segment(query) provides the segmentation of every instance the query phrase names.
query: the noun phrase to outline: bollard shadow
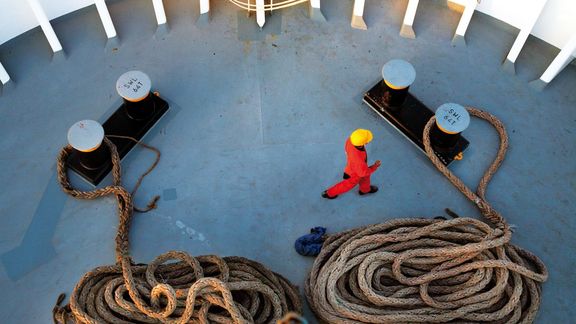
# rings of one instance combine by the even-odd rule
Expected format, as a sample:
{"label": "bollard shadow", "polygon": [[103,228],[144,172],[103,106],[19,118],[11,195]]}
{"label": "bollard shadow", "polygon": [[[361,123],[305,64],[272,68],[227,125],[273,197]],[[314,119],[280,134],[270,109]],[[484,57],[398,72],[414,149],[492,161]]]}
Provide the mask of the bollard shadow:
{"label": "bollard shadow", "polygon": [[68,196],[60,189],[57,177],[57,173],[54,171],[51,177],[35,212],[31,222],[19,246],[1,255],[1,260],[8,276],[11,280],[16,281],[20,279],[38,267],[52,260],[56,255],[52,240],[66,201]]}

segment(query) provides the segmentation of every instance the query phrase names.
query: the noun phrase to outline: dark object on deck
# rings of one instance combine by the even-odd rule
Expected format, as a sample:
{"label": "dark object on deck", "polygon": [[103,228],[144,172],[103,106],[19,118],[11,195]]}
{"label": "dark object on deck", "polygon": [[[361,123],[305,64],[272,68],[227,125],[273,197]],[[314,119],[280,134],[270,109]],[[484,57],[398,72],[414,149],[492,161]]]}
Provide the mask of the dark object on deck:
{"label": "dark object on deck", "polygon": [[[133,105],[136,104],[125,101],[103,124],[105,135],[114,135],[131,137],[137,140],[142,139],[147,132],[152,128],[169,109],[169,105],[165,100],[152,93],[142,102],[146,107],[145,112],[137,115],[134,114]],[[76,151],[71,153],[68,162],[68,167],[74,171],[91,184],[96,186],[110,173],[112,166],[107,149],[104,144],[96,152],[84,153]],[[112,137],[110,139],[116,146],[121,159],[137,144],[129,139]],[[97,161],[106,161],[99,164],[88,162],[86,155],[95,153],[104,157]]]}
{"label": "dark object on deck", "polygon": [[297,252],[301,255],[306,256],[316,256],[320,253],[323,243],[325,239],[326,228],[322,227],[315,227],[310,230],[310,234],[303,235],[295,241],[295,248]]}
{"label": "dark object on deck", "polygon": [[147,97],[142,100],[138,102],[134,102],[124,99],[124,106],[127,114],[130,118],[135,120],[142,121],[150,119],[154,114],[156,109],[155,104],[154,97],[157,97],[153,93],[149,93]]}
{"label": "dark object on deck", "polygon": [[[381,80],[365,94],[363,101],[414,144],[424,153],[423,134],[424,127],[430,118],[436,114],[427,107],[413,95],[408,92],[402,104],[398,106],[389,105],[391,98],[390,88],[385,85]],[[468,147],[469,143],[463,136],[440,135],[441,131],[433,129],[431,136],[431,143],[436,155],[439,157],[443,164],[448,166],[455,158],[458,154],[464,151]]]}
{"label": "dark object on deck", "polygon": [[456,213],[450,209],[449,208],[445,208],[445,211],[450,217],[455,218],[459,218],[460,216]]}

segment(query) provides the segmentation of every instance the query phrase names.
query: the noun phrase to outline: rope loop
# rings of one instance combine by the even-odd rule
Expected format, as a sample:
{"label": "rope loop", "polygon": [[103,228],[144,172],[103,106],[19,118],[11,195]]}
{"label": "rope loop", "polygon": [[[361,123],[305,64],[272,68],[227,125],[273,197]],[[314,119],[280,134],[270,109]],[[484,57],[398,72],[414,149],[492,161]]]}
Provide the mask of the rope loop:
{"label": "rope loop", "polygon": [[[182,324],[191,322],[198,323],[216,322],[221,323],[260,323],[277,321],[283,314],[293,311],[301,313],[302,309],[297,290],[288,280],[253,261],[236,257],[222,258],[213,255],[194,257],[182,251],[170,251],[155,258],[151,264],[134,264],[129,251],[129,231],[134,211],[145,212],[154,208],[160,196],[155,197],[144,210],[133,207],[133,196],[138,189],[144,177],[152,171],[159,161],[160,153],[157,149],[129,137],[107,135],[102,142],[109,147],[112,163],[112,185],[88,191],[78,190],[71,185],[68,177],[66,163],[73,149],[69,146],[64,147],[59,154],[57,164],[58,179],[63,190],[68,194],[79,199],[93,199],[110,195],[116,196],[119,222],[116,238],[116,264],[97,268],[85,274],[77,284],[71,296],[69,305],[60,306],[64,299],[64,295],[60,295],[53,310],[54,323],[66,323],[70,320],[79,323],[128,323],[133,322]],[[156,153],[156,161],[140,178],[131,193],[122,186],[120,160],[116,147],[107,137],[127,138]]]}
{"label": "rope loop", "polygon": [[495,158],[483,175],[479,182],[476,192],[474,192],[464,184],[462,180],[453,174],[440,160],[435,154],[430,141],[430,133],[432,126],[435,122],[435,116],[431,117],[425,126],[423,133],[423,141],[426,153],[436,168],[455,186],[470,200],[475,203],[481,212],[494,226],[502,228],[507,228],[508,226],[505,219],[487,202],[485,197],[486,189],[493,176],[497,171],[504,159],[508,146],[508,137],[505,127],[499,119],[487,112],[471,107],[465,107],[471,115],[484,120],[491,124],[496,130],[499,136],[499,147]]}
{"label": "rope loop", "polygon": [[[153,287],[151,294],[151,298],[150,300],[153,308],[155,308],[159,318],[168,318],[176,310],[177,304],[176,293],[174,289],[169,285],[165,284],[158,284]],[[161,309],[161,298],[163,298],[162,302],[165,304],[164,309]]]}
{"label": "rope loop", "polygon": [[494,126],[499,135],[499,147],[496,157],[482,177],[475,193],[471,190],[443,164],[435,154],[430,143],[430,130],[435,121],[434,116],[427,122],[423,134],[425,150],[428,156],[441,173],[469,199],[474,203],[492,226],[472,218],[458,217],[450,220],[419,218],[393,219],[383,223],[366,226],[330,235],[315,261],[305,285],[306,296],[313,311],[322,321],[333,323],[435,323],[455,321],[462,322],[530,323],[535,319],[540,303],[541,283],[547,280],[548,272],[541,260],[530,252],[510,243],[512,233],[504,217],[489,204],[485,197],[487,185],[503,161],[508,145],[508,138],[503,124],[494,116],[478,109],[467,107],[470,114],[487,121]]}

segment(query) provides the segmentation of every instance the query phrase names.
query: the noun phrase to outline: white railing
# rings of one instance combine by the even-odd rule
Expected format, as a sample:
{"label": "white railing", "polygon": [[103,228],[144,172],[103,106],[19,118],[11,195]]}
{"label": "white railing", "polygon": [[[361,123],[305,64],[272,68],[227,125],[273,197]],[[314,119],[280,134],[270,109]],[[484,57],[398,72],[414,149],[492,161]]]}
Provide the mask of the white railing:
{"label": "white railing", "polygon": [[[517,27],[520,31],[508,54],[503,66],[506,71],[514,72],[514,64],[530,33],[561,49],[560,53],[543,74],[541,78],[531,83],[537,88],[542,88],[552,80],[573,58],[576,53],[576,19],[573,19],[573,14],[576,10],[576,0],[446,0],[463,6],[463,13],[452,40],[452,44],[465,44],[464,36],[475,11],[480,11]],[[62,51],[62,47],[51,25],[50,20],[68,13],[95,4],[109,40],[118,36],[104,0],[0,0],[0,44],[40,25],[54,53]],[[419,0],[409,0],[400,32],[402,36],[413,38],[417,35],[412,27],[416,14]],[[351,27],[363,29],[368,28],[362,18],[365,7],[365,0],[354,0]],[[166,24],[167,20],[162,0],[152,0],[158,26]],[[210,0],[198,0],[200,5],[200,15],[209,15]],[[320,0],[310,0],[311,13],[320,14]],[[11,79],[0,62],[0,81],[5,84]],[[257,16],[259,25],[263,26],[265,18],[261,11]],[[256,4],[262,6],[263,1],[256,1]]]}

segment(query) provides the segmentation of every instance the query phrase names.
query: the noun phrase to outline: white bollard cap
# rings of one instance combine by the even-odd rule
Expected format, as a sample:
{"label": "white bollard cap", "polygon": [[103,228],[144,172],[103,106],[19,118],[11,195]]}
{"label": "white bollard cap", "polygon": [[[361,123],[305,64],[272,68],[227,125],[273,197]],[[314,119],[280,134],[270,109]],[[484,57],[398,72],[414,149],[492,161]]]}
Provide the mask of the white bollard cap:
{"label": "white bollard cap", "polygon": [[71,126],[67,134],[68,142],[73,148],[79,151],[84,152],[90,152],[96,150],[101,144],[104,138],[104,130],[100,123],[96,121],[92,120],[83,120],[78,122]]}
{"label": "white bollard cap", "polygon": [[140,101],[144,99],[148,96],[151,89],[151,81],[149,77],[144,73],[140,71],[130,71],[121,75],[117,81],[116,86],[118,94],[123,98],[127,100],[132,102],[136,102]]}
{"label": "white bollard cap", "polygon": [[465,130],[469,125],[470,121],[470,117],[468,112],[465,107],[455,103],[445,103],[438,108],[435,113],[437,127],[442,131],[448,134],[457,134]]}
{"label": "white bollard cap", "polygon": [[404,60],[398,59],[394,59],[389,61],[383,66],[382,71],[382,77],[388,86],[394,89],[402,89],[410,86],[414,81],[416,76],[416,72],[413,66],[408,62]]}

